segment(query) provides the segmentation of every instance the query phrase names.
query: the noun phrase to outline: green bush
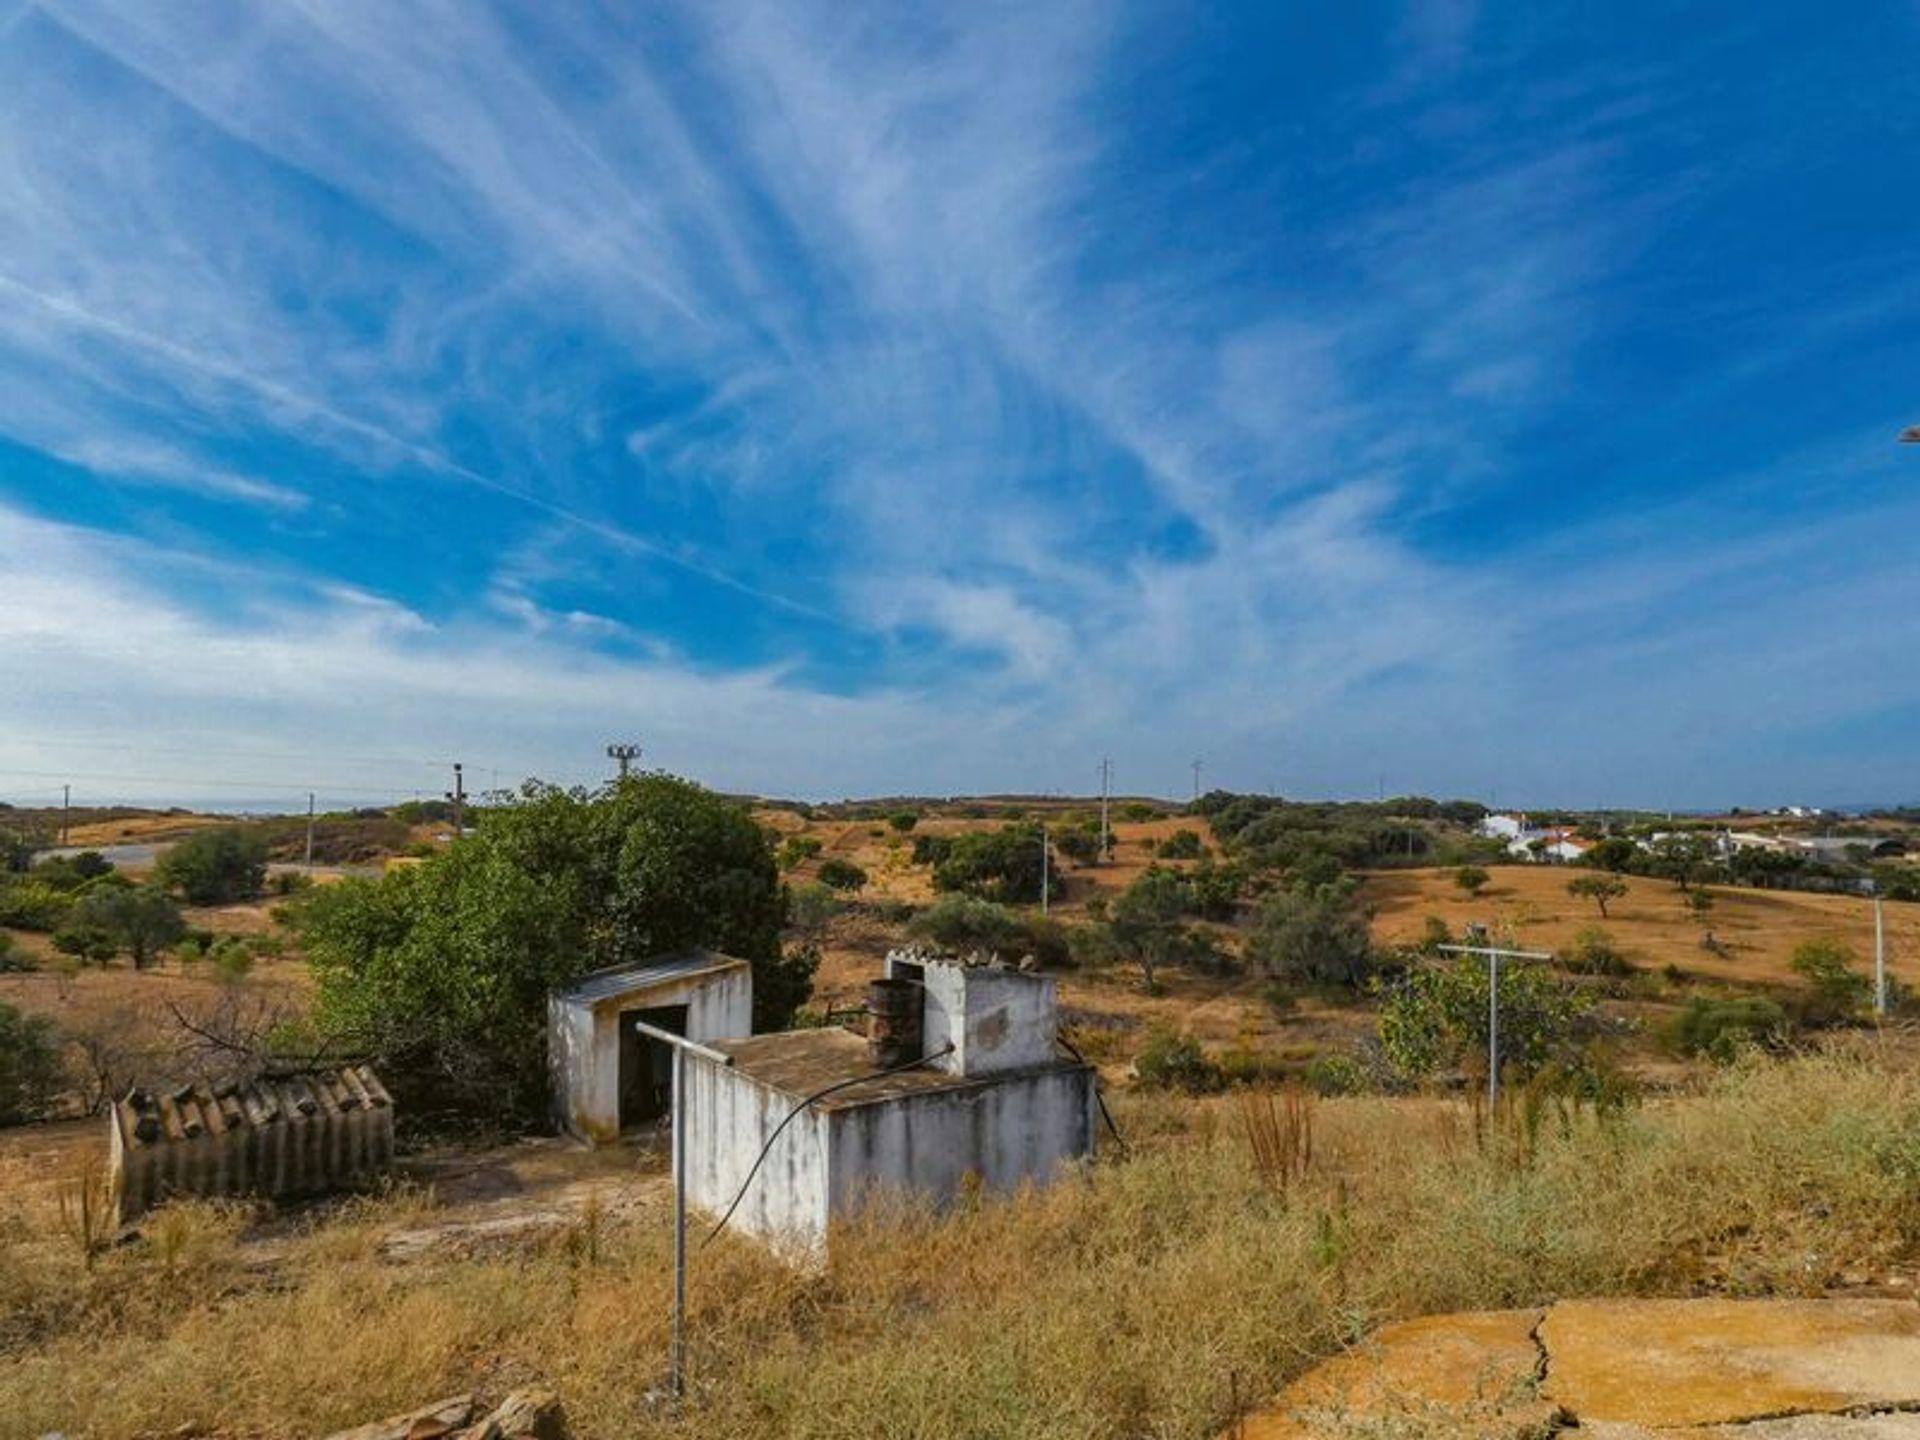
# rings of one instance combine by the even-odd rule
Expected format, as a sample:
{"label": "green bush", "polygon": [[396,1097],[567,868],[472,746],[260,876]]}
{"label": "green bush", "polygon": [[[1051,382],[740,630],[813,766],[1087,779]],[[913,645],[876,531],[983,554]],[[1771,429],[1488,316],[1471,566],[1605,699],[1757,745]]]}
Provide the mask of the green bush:
{"label": "green bush", "polygon": [[1776,1002],[1758,997],[1715,999],[1695,997],[1672,1023],[1670,1037],[1675,1046],[1686,1054],[1703,1056],[1727,1064],[1749,1048],[1775,1048],[1789,1038],[1792,1029],[1785,1011]]}
{"label": "green bush", "polygon": [[1285,981],[1362,988],[1373,973],[1376,962],[1369,931],[1368,912],[1360,905],[1353,880],[1344,879],[1331,885],[1297,885],[1272,893],[1261,903],[1247,945],[1248,961],[1263,973]]}
{"label": "green bush", "polygon": [[1197,832],[1182,828],[1162,840],[1157,847],[1157,853],[1161,858],[1179,860],[1199,860],[1207,851]]}
{"label": "green bush", "polygon": [[777,863],[782,870],[790,870],[819,854],[822,848],[822,840],[812,836],[791,836],[781,843],[776,853]]}
{"label": "green bush", "polygon": [[1871,994],[1871,984],[1867,977],[1853,968],[1858,959],[1850,947],[1833,939],[1818,939],[1804,942],[1796,948],[1789,963],[1791,969],[1811,982],[1814,999],[1805,1009],[1808,1021],[1815,1024],[1832,1023],[1849,1018]]}
{"label": "green bush", "polygon": [[1139,824],[1154,819],[1158,813],[1152,805],[1135,801],[1122,804],[1118,812],[1121,819]]}
{"label": "green bush", "polygon": [[197,831],[171,846],[162,854],[156,868],[156,880],[163,886],[178,891],[189,903],[197,905],[222,905],[255,898],[263,892],[267,869],[267,845],[260,835],[249,829],[229,825]]}
{"label": "green bush", "polygon": [[34,967],[23,948],[17,947],[11,934],[5,931],[0,931],[0,973],[31,971]]}
{"label": "green bush", "polygon": [[1092,864],[1100,859],[1100,846],[1098,834],[1084,829],[1070,828],[1051,833],[1051,840],[1055,848],[1078,865]]}
{"label": "green bush", "polygon": [[1572,973],[1595,976],[1622,977],[1632,973],[1633,967],[1615,946],[1608,932],[1597,926],[1588,926],[1577,931],[1561,958],[1563,966]]}
{"label": "green bush", "polygon": [[919,821],[919,816],[917,812],[909,811],[898,811],[888,815],[888,823],[894,831],[903,834],[913,831]]}
{"label": "green bush", "polygon": [[842,899],[827,885],[816,882],[792,888],[789,896],[788,923],[794,929],[804,934],[812,934],[823,928],[834,918],[845,910],[847,902]]}
{"label": "green bush", "polygon": [[817,875],[819,882],[835,890],[856,891],[865,887],[869,878],[866,871],[852,862],[839,857],[830,857],[819,865]]}
{"label": "green bush", "polygon": [[34,878],[0,878],[0,926],[38,932],[49,932],[59,928],[72,909],[73,899],[66,891]]}
{"label": "green bush", "polygon": [[60,1070],[56,1028],[51,1020],[42,1016],[26,1016],[9,1004],[0,1001],[0,1125],[13,1125],[45,1117],[59,1088]]}
{"label": "green bush", "polygon": [[1026,930],[1019,916],[1004,906],[972,895],[952,894],[941,897],[914,918],[908,926],[909,933],[945,949],[956,951],[982,950],[1011,954],[1021,947],[1026,937]]}
{"label": "green bush", "polygon": [[[1483,1057],[1487,1050],[1489,998],[1487,965],[1477,956],[1459,956],[1449,966],[1412,972],[1391,990],[1378,1020],[1380,1039],[1388,1064],[1410,1080],[1427,1076],[1446,1066]],[[1501,1069],[1525,1078],[1551,1064],[1572,1072],[1585,1068],[1589,1059],[1577,1046],[1582,1020],[1592,1008],[1592,999],[1535,965],[1509,964],[1500,969],[1499,992]]]}
{"label": "green bush", "polygon": [[1221,1070],[1206,1056],[1199,1042],[1190,1035],[1163,1028],[1155,1028],[1132,1067],[1142,1084],[1152,1087],[1183,1090],[1189,1093],[1203,1093],[1219,1089],[1222,1082]]}
{"label": "green bush", "polygon": [[103,965],[112,960],[120,948],[119,942],[109,930],[97,924],[78,923],[71,920],[53,934],[51,943],[59,953],[70,956],[85,963]]}
{"label": "green bush", "polygon": [[1363,1093],[1367,1087],[1367,1076],[1361,1065],[1348,1055],[1329,1055],[1318,1057],[1309,1064],[1305,1076],[1306,1084],[1317,1094],[1327,1097]]}
{"label": "green bush", "polygon": [[187,932],[178,908],[167,895],[157,888],[107,889],[93,891],[82,897],[72,914],[76,926],[100,931],[111,937],[118,948],[126,949],[135,967],[142,969]]}
{"label": "green bush", "polygon": [[[1042,895],[1042,878],[1045,873],[1040,830],[1032,825],[1017,825],[990,832],[976,832],[954,837],[948,844],[943,858],[935,865],[933,881],[936,891],[969,893],[1004,904],[1037,903]],[[1058,874],[1048,875],[1048,888],[1057,895],[1061,884]]]}

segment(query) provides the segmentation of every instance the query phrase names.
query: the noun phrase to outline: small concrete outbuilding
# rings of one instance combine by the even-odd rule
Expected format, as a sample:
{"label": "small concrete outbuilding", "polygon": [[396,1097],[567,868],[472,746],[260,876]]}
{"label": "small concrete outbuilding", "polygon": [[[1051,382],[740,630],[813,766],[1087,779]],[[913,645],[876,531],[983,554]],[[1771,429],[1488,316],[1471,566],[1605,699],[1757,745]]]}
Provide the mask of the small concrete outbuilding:
{"label": "small concrete outbuilding", "polygon": [[659,1122],[671,1109],[671,1048],[638,1032],[636,1021],[706,1044],[751,1034],[753,998],[751,965],[743,959],[697,950],[599,970],[550,994],[548,1006],[549,1061],[557,1119],[564,1130],[594,1145],[615,1143],[623,1133]]}
{"label": "small concrete outbuilding", "polygon": [[719,1216],[740,1200],[730,1223],[794,1254],[820,1251],[834,1217],[849,1213],[881,1190],[916,1193],[944,1205],[972,1184],[1005,1193],[1025,1182],[1044,1183],[1093,1149],[1097,1101],[1094,1070],[1063,1055],[1058,1047],[1054,980],[994,966],[972,966],[912,952],[895,952],[869,1003],[874,1013],[868,1038],[834,1027],[714,1041],[711,1055],[687,1054],[683,1116],[690,1201]]}

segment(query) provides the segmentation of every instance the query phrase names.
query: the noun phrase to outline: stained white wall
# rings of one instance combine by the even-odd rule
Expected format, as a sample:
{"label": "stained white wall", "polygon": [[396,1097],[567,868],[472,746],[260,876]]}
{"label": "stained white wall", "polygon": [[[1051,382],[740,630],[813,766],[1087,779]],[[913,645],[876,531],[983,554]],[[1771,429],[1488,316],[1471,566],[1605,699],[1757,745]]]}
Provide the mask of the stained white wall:
{"label": "stained white wall", "polygon": [[[880,1191],[916,1192],[943,1206],[959,1195],[970,1173],[992,1191],[1007,1193],[1025,1181],[1045,1184],[1055,1178],[1064,1164],[1094,1151],[1094,1072],[1070,1066],[993,1077],[984,1082],[829,1110],[809,1108],[789,1123],[749,1186],[729,1227],[754,1234],[791,1256],[819,1252],[825,1244],[831,1216],[850,1214]],[[718,1218],[740,1190],[761,1148],[798,1099],[729,1068],[689,1056],[686,1111],[690,1203]]]}
{"label": "stained white wall", "polygon": [[[950,1074],[973,1077],[1043,1066],[1059,1058],[1055,1048],[1057,1025],[1056,986],[1053,978],[1014,971],[966,966],[929,959],[917,961],[925,991],[923,1027],[924,1052],[931,1058],[951,1042],[953,1053],[929,1059],[932,1065]],[[889,956],[890,975],[894,957]]]}
{"label": "stained white wall", "polygon": [[670,978],[590,1002],[555,995],[549,999],[549,1062],[558,1119],[566,1130],[594,1144],[612,1143],[619,1137],[619,1016],[633,1010],[687,1004],[687,1038],[703,1042],[746,1037],[752,1030],[752,978],[749,966],[740,967]]}
{"label": "stained white wall", "polygon": [[986,1083],[912,1094],[887,1102],[853,1106],[830,1112],[829,1211],[835,1215],[852,1212],[876,1190],[913,1190],[942,1205],[958,1196],[969,1173],[991,1190],[1005,1194],[1027,1180],[1043,1184],[1053,1180],[1065,1162],[1093,1153],[1094,1146],[1094,1079],[1092,1071],[1074,1066],[996,1076]]}
{"label": "stained white wall", "polygon": [[[799,1100],[728,1067],[691,1054],[686,1057],[682,1121],[685,1125],[689,1202],[717,1220],[740,1192],[762,1148]],[[729,1226],[762,1238],[782,1251],[805,1253],[824,1241],[828,1211],[828,1113],[812,1107],[795,1117],[774,1143],[747,1190]]]}

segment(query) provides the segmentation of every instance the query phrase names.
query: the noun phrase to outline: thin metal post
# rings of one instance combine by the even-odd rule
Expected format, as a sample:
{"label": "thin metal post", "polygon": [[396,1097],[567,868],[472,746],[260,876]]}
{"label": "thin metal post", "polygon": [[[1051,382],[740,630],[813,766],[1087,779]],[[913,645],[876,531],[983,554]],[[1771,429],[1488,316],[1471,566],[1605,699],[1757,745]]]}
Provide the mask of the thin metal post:
{"label": "thin metal post", "polygon": [[310,792],[305,841],[305,869],[310,877],[313,867],[315,810],[316,797],[314,792]]}
{"label": "thin metal post", "polygon": [[1041,901],[1043,917],[1049,914],[1050,869],[1048,839],[1046,827],[1043,821],[1040,827],[1040,835],[1042,870]]}
{"label": "thin metal post", "polygon": [[1489,1071],[1488,1080],[1488,1095],[1490,1107],[1497,1104],[1499,1080],[1499,1036],[1498,1032],[1499,1012],[1498,992],[1499,974],[1499,953],[1495,951],[1488,954],[1489,972],[1489,1031],[1488,1054]]}
{"label": "thin metal post", "polygon": [[686,1220],[686,1143],[684,1106],[686,1053],[684,1047],[674,1046],[672,1067],[672,1134],[674,1286],[670,1372],[670,1384],[675,1401],[682,1400],[685,1392],[685,1328],[687,1273]]}
{"label": "thin metal post", "polygon": [[1875,935],[1875,1014],[1883,1019],[1887,1012],[1887,994],[1882,897],[1877,893],[1873,896]]}
{"label": "thin metal post", "polygon": [[71,784],[63,784],[63,801],[60,837],[60,842],[63,847],[68,846],[70,834],[70,810]]}

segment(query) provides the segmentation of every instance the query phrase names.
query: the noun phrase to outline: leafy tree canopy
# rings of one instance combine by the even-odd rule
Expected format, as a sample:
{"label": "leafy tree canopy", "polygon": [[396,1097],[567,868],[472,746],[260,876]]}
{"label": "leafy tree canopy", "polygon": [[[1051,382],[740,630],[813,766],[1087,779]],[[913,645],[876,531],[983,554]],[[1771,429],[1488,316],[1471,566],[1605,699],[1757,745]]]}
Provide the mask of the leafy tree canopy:
{"label": "leafy tree canopy", "polygon": [[195,832],[170,847],[159,859],[155,876],[161,884],[179,891],[190,904],[219,905],[255,898],[263,892],[267,866],[267,847],[261,835],[236,826],[223,826]]}
{"label": "leafy tree canopy", "polygon": [[702,946],[745,959],[754,966],[756,1027],[784,1026],[808,994],[817,957],[804,950],[783,957],[779,939],[787,905],[769,840],[741,805],[674,776],[632,776],[596,792],[528,783],[517,803],[489,811],[478,831],[423,865],[316,889],[300,901],[295,916],[318,981],[317,1014],[323,1026],[349,1045],[384,1057],[403,1082],[410,1077],[456,1103],[529,1116],[541,1110],[545,1095],[545,1009],[548,990],[605,966]]}

